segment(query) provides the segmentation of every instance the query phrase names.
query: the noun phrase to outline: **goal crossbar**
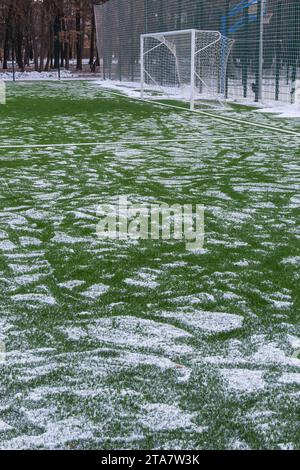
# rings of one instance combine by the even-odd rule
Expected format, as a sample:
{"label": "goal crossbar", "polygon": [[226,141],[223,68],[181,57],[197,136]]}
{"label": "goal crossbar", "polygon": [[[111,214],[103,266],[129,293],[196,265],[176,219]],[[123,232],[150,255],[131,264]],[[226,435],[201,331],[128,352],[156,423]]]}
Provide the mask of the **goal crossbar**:
{"label": "goal crossbar", "polygon": [[[184,30],[179,30],[163,32],[151,33],[142,34],[141,36],[143,37],[147,37],[160,36],[158,35],[165,36],[179,35],[183,34],[192,33],[193,31],[198,32],[204,31],[205,30],[191,29],[186,29]],[[221,35],[220,31],[214,30],[209,30],[209,32],[214,33],[220,34]]]}

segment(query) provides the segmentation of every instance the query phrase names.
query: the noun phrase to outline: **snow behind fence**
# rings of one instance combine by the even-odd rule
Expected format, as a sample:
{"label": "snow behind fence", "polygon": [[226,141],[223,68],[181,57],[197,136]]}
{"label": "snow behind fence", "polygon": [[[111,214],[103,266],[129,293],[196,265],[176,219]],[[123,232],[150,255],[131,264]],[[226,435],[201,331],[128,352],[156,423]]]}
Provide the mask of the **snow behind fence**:
{"label": "snow behind fence", "polygon": [[201,30],[216,30],[228,37],[234,39],[234,46],[230,55],[226,80],[226,93],[228,98],[250,101],[295,103],[299,100],[300,74],[299,62],[300,52],[300,4],[298,0],[227,0],[166,0],[162,1],[148,0],[109,0],[95,6],[98,51],[100,58],[102,76],[105,79],[138,81],[140,77],[140,35],[144,33],[181,30],[193,28]]}

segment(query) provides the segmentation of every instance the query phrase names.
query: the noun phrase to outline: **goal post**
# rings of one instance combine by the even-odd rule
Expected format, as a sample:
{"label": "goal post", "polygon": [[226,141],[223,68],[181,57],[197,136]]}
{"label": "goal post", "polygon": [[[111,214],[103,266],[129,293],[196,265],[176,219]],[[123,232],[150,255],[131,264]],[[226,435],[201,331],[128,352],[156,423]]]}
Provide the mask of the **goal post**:
{"label": "goal post", "polygon": [[190,89],[191,87],[190,106],[191,110],[194,110],[195,96],[195,64],[196,44],[196,31],[192,29],[191,34],[191,73],[190,71],[191,80]]}
{"label": "goal post", "polygon": [[143,34],[141,38],[141,98],[143,99],[147,90],[147,97],[152,98],[165,96],[189,101],[191,110],[193,110],[195,105],[198,101],[223,103],[225,99],[225,90],[227,67],[228,60],[234,41],[224,36],[218,31],[210,31],[190,29],[185,30]]}
{"label": "goal post", "polygon": [[140,58],[141,76],[141,98],[143,101],[144,97],[144,91],[145,79],[144,60],[144,35],[141,35],[140,38]]}

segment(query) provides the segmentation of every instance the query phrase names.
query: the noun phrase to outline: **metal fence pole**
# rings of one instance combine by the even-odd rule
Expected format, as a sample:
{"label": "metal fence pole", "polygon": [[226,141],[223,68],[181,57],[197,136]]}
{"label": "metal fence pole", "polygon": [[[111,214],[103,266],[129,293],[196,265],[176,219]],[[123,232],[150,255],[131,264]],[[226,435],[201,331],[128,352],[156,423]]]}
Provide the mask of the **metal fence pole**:
{"label": "metal fence pole", "polygon": [[282,63],[281,64],[282,58],[282,5],[281,1],[278,2],[276,13],[276,61],[275,84],[275,100],[277,101],[279,100],[280,90],[280,75]]}
{"label": "metal fence pole", "polygon": [[256,72],[255,95],[255,102],[261,101],[262,97],[263,77],[263,50],[264,28],[264,20],[265,4],[265,0],[258,0],[257,21],[257,63]]}
{"label": "metal fence pole", "polygon": [[140,70],[141,78],[141,99],[144,99],[144,75],[145,77],[144,68],[144,38],[142,34],[140,37],[140,64],[141,72]]}

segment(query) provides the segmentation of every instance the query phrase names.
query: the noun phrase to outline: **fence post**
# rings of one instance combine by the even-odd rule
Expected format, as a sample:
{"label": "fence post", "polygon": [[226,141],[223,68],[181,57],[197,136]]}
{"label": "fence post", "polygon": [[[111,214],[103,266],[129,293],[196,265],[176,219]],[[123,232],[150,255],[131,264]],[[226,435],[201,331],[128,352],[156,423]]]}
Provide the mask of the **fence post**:
{"label": "fence post", "polygon": [[245,7],[243,15],[244,21],[245,32],[243,36],[243,41],[242,52],[243,56],[242,65],[242,75],[243,93],[243,97],[247,99],[248,93],[248,74],[249,54],[249,6]]}
{"label": "fence post", "polygon": [[280,86],[280,74],[281,70],[282,48],[282,5],[281,1],[278,2],[276,13],[276,65],[275,92],[275,100],[277,101],[279,100]]}
{"label": "fence post", "polygon": [[[226,29],[225,36],[228,37],[229,33],[229,15],[230,1],[228,0],[226,2]],[[225,98],[228,99],[229,84],[229,80],[228,67],[226,67],[225,82]]]}
{"label": "fence post", "polygon": [[257,102],[262,99],[263,73],[263,50],[264,28],[264,24],[265,0],[258,0],[257,17],[257,61],[256,72],[255,95],[255,101]]}
{"label": "fence post", "polygon": [[144,37],[142,34],[140,37],[140,66],[141,72],[140,70],[141,76],[141,99],[144,99]]}
{"label": "fence post", "polygon": [[[229,31],[229,19],[230,1],[226,0],[225,9],[224,15],[222,16],[221,21],[221,32],[223,36],[228,37]],[[228,97],[229,82],[228,67],[226,67],[226,72],[225,75],[221,77],[220,89],[221,93],[224,93],[226,100]],[[222,63],[222,69],[224,69],[225,67],[225,60],[223,48],[223,44],[222,46],[222,55],[221,59]]]}

